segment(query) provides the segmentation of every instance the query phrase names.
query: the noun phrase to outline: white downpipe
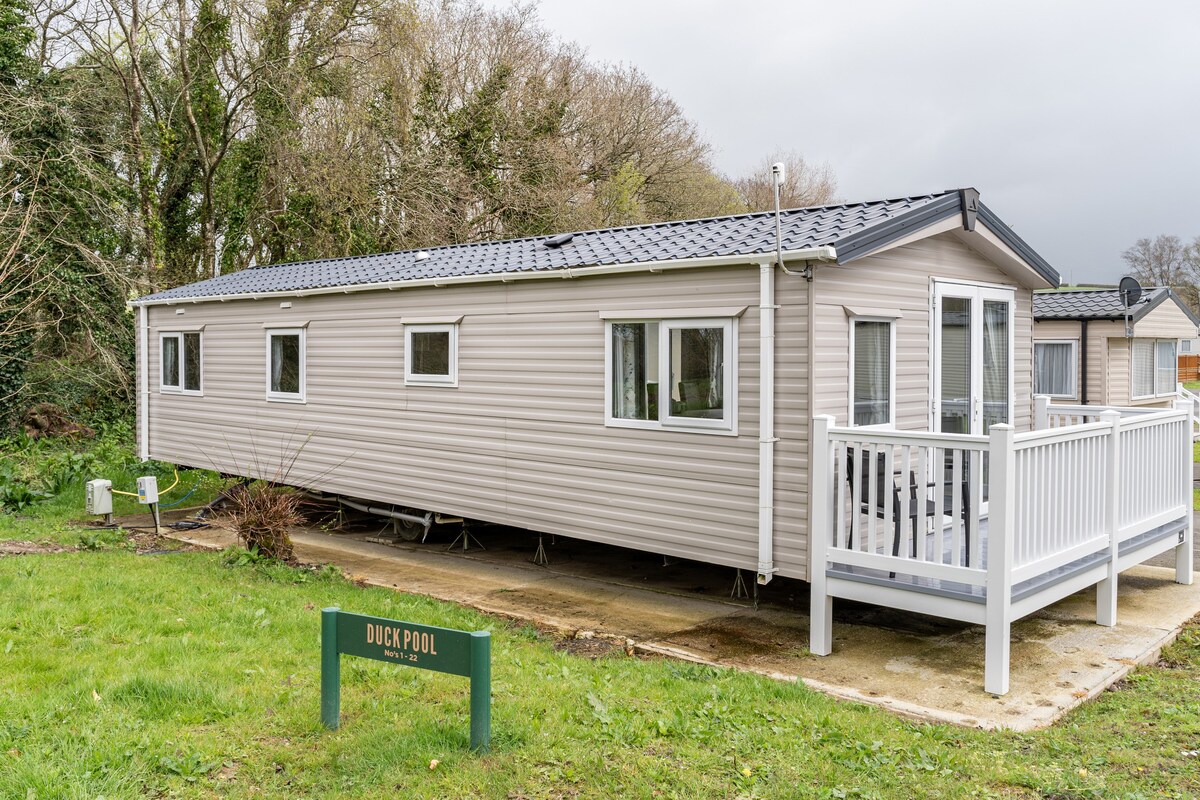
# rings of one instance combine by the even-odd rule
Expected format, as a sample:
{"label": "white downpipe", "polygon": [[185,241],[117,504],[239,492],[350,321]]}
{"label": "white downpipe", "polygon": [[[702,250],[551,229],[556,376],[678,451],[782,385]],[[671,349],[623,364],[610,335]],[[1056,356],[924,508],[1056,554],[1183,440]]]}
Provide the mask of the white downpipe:
{"label": "white downpipe", "polygon": [[774,292],[775,267],[769,262],[761,262],[760,267],[760,333],[759,372],[760,376],[759,453],[758,584],[764,585],[770,582],[775,571],[773,560],[773,541],[774,445],[777,440],[774,434],[775,299]]}
{"label": "white downpipe", "polygon": [[139,379],[137,383],[137,401],[136,405],[139,419],[140,434],[139,441],[139,457],[142,462],[149,460],[149,413],[150,391],[148,345],[148,307],[142,304],[139,308],[138,336],[139,358]]}

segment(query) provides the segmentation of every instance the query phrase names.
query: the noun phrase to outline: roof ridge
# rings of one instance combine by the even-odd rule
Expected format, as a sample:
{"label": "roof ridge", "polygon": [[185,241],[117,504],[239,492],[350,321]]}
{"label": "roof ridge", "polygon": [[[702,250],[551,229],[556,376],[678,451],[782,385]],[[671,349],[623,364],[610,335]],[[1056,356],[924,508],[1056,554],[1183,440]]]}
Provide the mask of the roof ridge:
{"label": "roof ridge", "polygon": [[[260,270],[291,266],[312,265],[335,261],[341,261],[424,252],[433,253],[481,246],[541,241],[554,236],[568,234],[575,236],[584,236],[590,234],[604,234],[628,231],[661,229],[697,223],[742,220],[773,216],[775,212],[771,210],[683,219],[572,231],[566,230],[548,234],[502,239],[487,239],[386,251],[359,255],[339,256],[257,265],[248,269]],[[780,209],[781,214],[884,205],[892,203],[934,199],[960,190],[953,189],[929,193],[862,201],[829,204]]]}

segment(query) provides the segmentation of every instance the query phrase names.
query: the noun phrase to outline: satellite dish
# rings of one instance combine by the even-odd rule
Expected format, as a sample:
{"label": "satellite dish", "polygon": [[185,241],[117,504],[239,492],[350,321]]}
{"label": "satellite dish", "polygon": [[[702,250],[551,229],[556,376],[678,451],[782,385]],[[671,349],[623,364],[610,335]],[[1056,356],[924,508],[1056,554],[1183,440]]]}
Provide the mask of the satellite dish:
{"label": "satellite dish", "polygon": [[1119,283],[1119,292],[1122,304],[1127,308],[1137,303],[1142,297],[1143,289],[1139,282],[1132,276],[1124,276]]}

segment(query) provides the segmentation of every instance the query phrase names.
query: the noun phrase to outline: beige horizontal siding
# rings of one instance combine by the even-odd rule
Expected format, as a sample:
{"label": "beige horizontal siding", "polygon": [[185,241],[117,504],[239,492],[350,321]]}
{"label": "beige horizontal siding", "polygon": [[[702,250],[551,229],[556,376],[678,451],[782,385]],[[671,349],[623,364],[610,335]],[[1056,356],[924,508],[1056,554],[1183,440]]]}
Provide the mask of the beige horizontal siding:
{"label": "beige horizontal siding", "polygon": [[931,278],[1012,286],[1015,290],[1014,331],[1014,423],[1018,430],[1028,430],[1032,419],[1032,292],[971,249],[953,234],[940,234],[860,260],[847,267],[821,267],[816,271],[817,310],[816,314],[815,413],[833,415],[842,426],[849,421],[849,320],[845,307],[893,310],[903,314],[896,322],[896,424],[899,429],[928,430],[930,419],[930,330]]}
{"label": "beige horizontal siding", "polygon": [[[161,394],[155,378],[150,398],[150,450],[159,460],[271,478],[281,461],[298,452],[290,480],[338,493],[753,570],[757,566],[758,270],[749,266],[651,274],[403,290],[293,298],[289,310],[273,299],[151,307],[150,374],[158,375],[158,332],[204,325],[204,397]],[[604,326],[600,311],[747,306],[738,323],[738,432],[736,436],[604,427]],[[459,387],[404,386],[402,315],[459,315]],[[807,483],[803,447],[792,438],[779,444],[780,568],[782,574],[804,576],[803,508]],[[790,393],[780,399],[780,423],[794,438],[807,430],[805,303],[804,289],[780,315],[780,374]],[[266,402],[265,324],[307,325],[307,404]]]}

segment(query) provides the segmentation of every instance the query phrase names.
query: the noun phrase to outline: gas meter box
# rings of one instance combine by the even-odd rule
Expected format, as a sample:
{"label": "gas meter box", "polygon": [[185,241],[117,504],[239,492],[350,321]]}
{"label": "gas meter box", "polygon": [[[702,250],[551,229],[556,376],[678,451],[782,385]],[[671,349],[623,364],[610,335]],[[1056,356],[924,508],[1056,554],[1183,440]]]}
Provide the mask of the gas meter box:
{"label": "gas meter box", "polygon": [[158,501],[158,493],[157,480],[155,476],[144,476],[137,479],[137,489],[139,502],[143,504],[156,504]]}
{"label": "gas meter box", "polygon": [[97,479],[86,482],[86,509],[89,514],[99,515],[112,513],[112,502],[111,481],[103,479]]}

